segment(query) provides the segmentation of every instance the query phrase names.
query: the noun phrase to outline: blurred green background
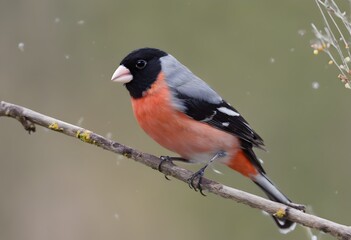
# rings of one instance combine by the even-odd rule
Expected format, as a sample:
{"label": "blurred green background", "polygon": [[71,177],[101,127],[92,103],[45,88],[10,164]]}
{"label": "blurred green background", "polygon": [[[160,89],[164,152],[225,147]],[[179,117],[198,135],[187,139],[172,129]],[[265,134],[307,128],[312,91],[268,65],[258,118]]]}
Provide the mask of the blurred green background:
{"label": "blurred green background", "polygon": [[[350,105],[351,93],[338,80],[336,67],[327,65],[328,59],[325,55],[314,56],[310,47],[312,21],[321,27],[322,20],[314,1],[192,1],[163,1],[21,0],[2,0],[0,4],[0,99],[25,106],[34,110],[83,127],[122,143],[156,155],[172,155],[145,135],[134,120],[128,92],[122,86],[111,82],[110,78],[122,58],[133,49],[147,46],[160,48],[172,54],[207,82],[240,111],[265,141],[269,152],[257,151],[271,179],[295,202],[306,204],[313,213],[338,222],[350,225],[351,190],[350,185]],[[281,235],[271,219],[255,209],[211,195],[203,197],[176,180],[166,181],[163,175],[142,165],[66,136],[38,127],[37,132],[29,136],[14,119],[0,118],[0,239],[25,240],[153,239],[309,239],[305,229],[299,227],[290,235]],[[207,171],[206,176],[231,186],[260,195],[261,191],[247,179],[223,166],[215,165],[222,174]],[[327,235],[317,234],[320,239],[333,239]],[[200,166],[183,165],[196,171]]]}

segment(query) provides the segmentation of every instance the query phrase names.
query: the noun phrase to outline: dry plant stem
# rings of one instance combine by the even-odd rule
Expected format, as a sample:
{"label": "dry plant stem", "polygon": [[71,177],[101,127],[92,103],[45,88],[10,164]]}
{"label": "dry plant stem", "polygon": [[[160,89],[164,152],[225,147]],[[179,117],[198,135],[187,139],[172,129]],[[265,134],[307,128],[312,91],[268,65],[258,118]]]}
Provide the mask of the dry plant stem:
{"label": "dry plant stem", "polygon": [[[134,160],[157,170],[161,160],[156,156],[141,152],[111,140],[105,138],[88,130],[59,120],[39,113],[21,106],[2,101],[0,104],[0,117],[5,116],[17,119],[29,133],[35,131],[35,125],[39,125],[46,128],[59,132],[72,137],[78,138],[83,141],[97,146],[112,152],[123,155]],[[309,214],[303,212],[292,207],[277,203],[255,195],[229,187],[211,180],[204,178],[202,184],[202,188],[216,195],[242,203],[255,208],[260,209],[270,214],[277,214],[283,212],[284,217],[307,227],[319,230],[329,234],[339,239],[351,239],[351,227],[343,225]],[[190,171],[179,167],[169,162],[163,162],[161,169],[162,173],[173,177],[186,183],[193,173]]]}
{"label": "dry plant stem", "polygon": [[315,50],[314,54],[318,54],[319,51],[323,51],[328,55],[331,60],[329,63],[330,64],[334,63],[340,72],[338,77],[345,86],[346,88],[351,89],[351,80],[349,79],[351,74],[350,65],[350,61],[351,56],[350,45],[348,39],[351,35],[351,22],[349,17],[346,12],[342,12],[334,0],[314,0],[322,16],[323,20],[324,27],[320,30],[313,24],[312,25],[313,31],[316,37],[315,42],[311,45]]}

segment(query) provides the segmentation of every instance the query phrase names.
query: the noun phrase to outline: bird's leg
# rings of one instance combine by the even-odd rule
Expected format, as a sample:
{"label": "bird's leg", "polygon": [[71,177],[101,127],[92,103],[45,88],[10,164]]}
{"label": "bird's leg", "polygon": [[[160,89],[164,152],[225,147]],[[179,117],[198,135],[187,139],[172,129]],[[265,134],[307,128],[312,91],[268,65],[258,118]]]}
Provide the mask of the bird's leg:
{"label": "bird's leg", "polygon": [[161,168],[164,163],[164,162],[168,162],[173,163],[173,161],[178,161],[187,162],[189,161],[185,159],[180,157],[176,157],[164,156],[160,156],[161,161],[157,168],[159,172],[160,171],[161,173]]}
{"label": "bird's leg", "polygon": [[305,212],[306,208],[306,207],[305,205],[293,203],[292,202],[290,203],[284,203],[287,205],[295,209],[299,210],[303,212]]}
{"label": "bird's leg", "polygon": [[[201,185],[203,176],[206,169],[212,162],[219,158],[226,156],[226,152],[222,150],[218,152],[206,163],[206,165],[196,172],[188,179],[188,183],[190,188],[195,190],[195,191],[199,190],[200,193],[204,196],[206,196],[203,192]],[[195,184],[196,179],[198,179],[197,183]]]}
{"label": "bird's leg", "polygon": [[[173,161],[178,161],[187,162],[189,161],[185,159],[180,157],[176,157],[164,156],[160,156],[161,162],[159,164],[157,168],[159,172],[161,172],[161,168],[164,163],[164,162],[168,162],[173,163]],[[168,175],[164,175],[167,180],[171,180],[166,176]]]}

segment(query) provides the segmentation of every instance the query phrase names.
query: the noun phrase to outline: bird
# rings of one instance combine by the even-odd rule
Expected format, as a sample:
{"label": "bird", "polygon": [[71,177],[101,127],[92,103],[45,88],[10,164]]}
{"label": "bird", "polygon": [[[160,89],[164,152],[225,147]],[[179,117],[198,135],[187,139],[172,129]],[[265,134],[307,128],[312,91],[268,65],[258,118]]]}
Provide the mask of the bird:
{"label": "bird", "polygon": [[[262,189],[271,200],[290,206],[295,206],[273,183],[268,177],[253,149],[254,148],[265,149],[263,140],[252,128],[242,115],[206,83],[170,54],[160,49],[144,47],[133,51],[123,58],[112,76],[112,81],[124,84],[130,95],[133,111],[137,121],[141,127],[152,139],[165,148],[179,155],[181,157],[162,157],[162,161],[167,161],[179,160],[191,163],[205,163],[204,167],[192,175],[188,181],[190,186],[202,193],[201,180],[207,167],[215,161],[223,164],[249,178]],[[272,215],[281,233],[287,233],[295,229],[296,223],[286,219],[277,217]]]}

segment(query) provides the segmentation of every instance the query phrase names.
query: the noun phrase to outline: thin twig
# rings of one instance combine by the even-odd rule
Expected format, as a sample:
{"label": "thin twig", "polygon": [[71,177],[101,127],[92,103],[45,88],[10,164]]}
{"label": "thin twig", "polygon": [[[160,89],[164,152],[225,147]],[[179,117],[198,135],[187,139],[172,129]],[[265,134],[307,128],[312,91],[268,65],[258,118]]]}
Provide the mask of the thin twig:
{"label": "thin twig", "polygon": [[[161,160],[157,157],[153,155],[141,152],[132,148],[111,140],[105,138],[91,131],[62,121],[39,113],[24,107],[2,101],[0,104],[0,117],[3,116],[14,118],[21,122],[25,129],[30,133],[35,131],[35,124],[66,135],[80,139],[84,142],[89,143],[115,153],[125,156],[152,168],[157,170]],[[307,227],[319,230],[329,234],[339,239],[351,239],[351,227],[343,225],[309,214],[303,212],[294,208],[275,202],[266,199],[243,191],[232,188],[211,180],[204,178],[202,182],[202,188],[216,195],[242,203],[254,208],[260,209],[270,214],[278,215]],[[179,167],[169,162],[164,162],[160,170],[165,174],[187,183],[187,181],[193,173],[190,171]]]}
{"label": "thin twig", "polygon": [[[334,0],[314,0],[322,16],[324,25],[324,31],[318,30],[316,26],[312,23],[312,28],[316,38],[311,45],[314,49],[314,53],[317,54],[321,51],[327,53],[331,60],[329,63],[330,64],[334,63],[338,68],[341,73],[338,77],[345,85],[345,87],[351,89],[351,80],[349,79],[351,74],[350,67],[349,65],[351,61],[351,54],[348,40],[351,35],[351,23],[345,12],[342,12]],[[344,46],[340,46],[340,42],[342,42]]]}

